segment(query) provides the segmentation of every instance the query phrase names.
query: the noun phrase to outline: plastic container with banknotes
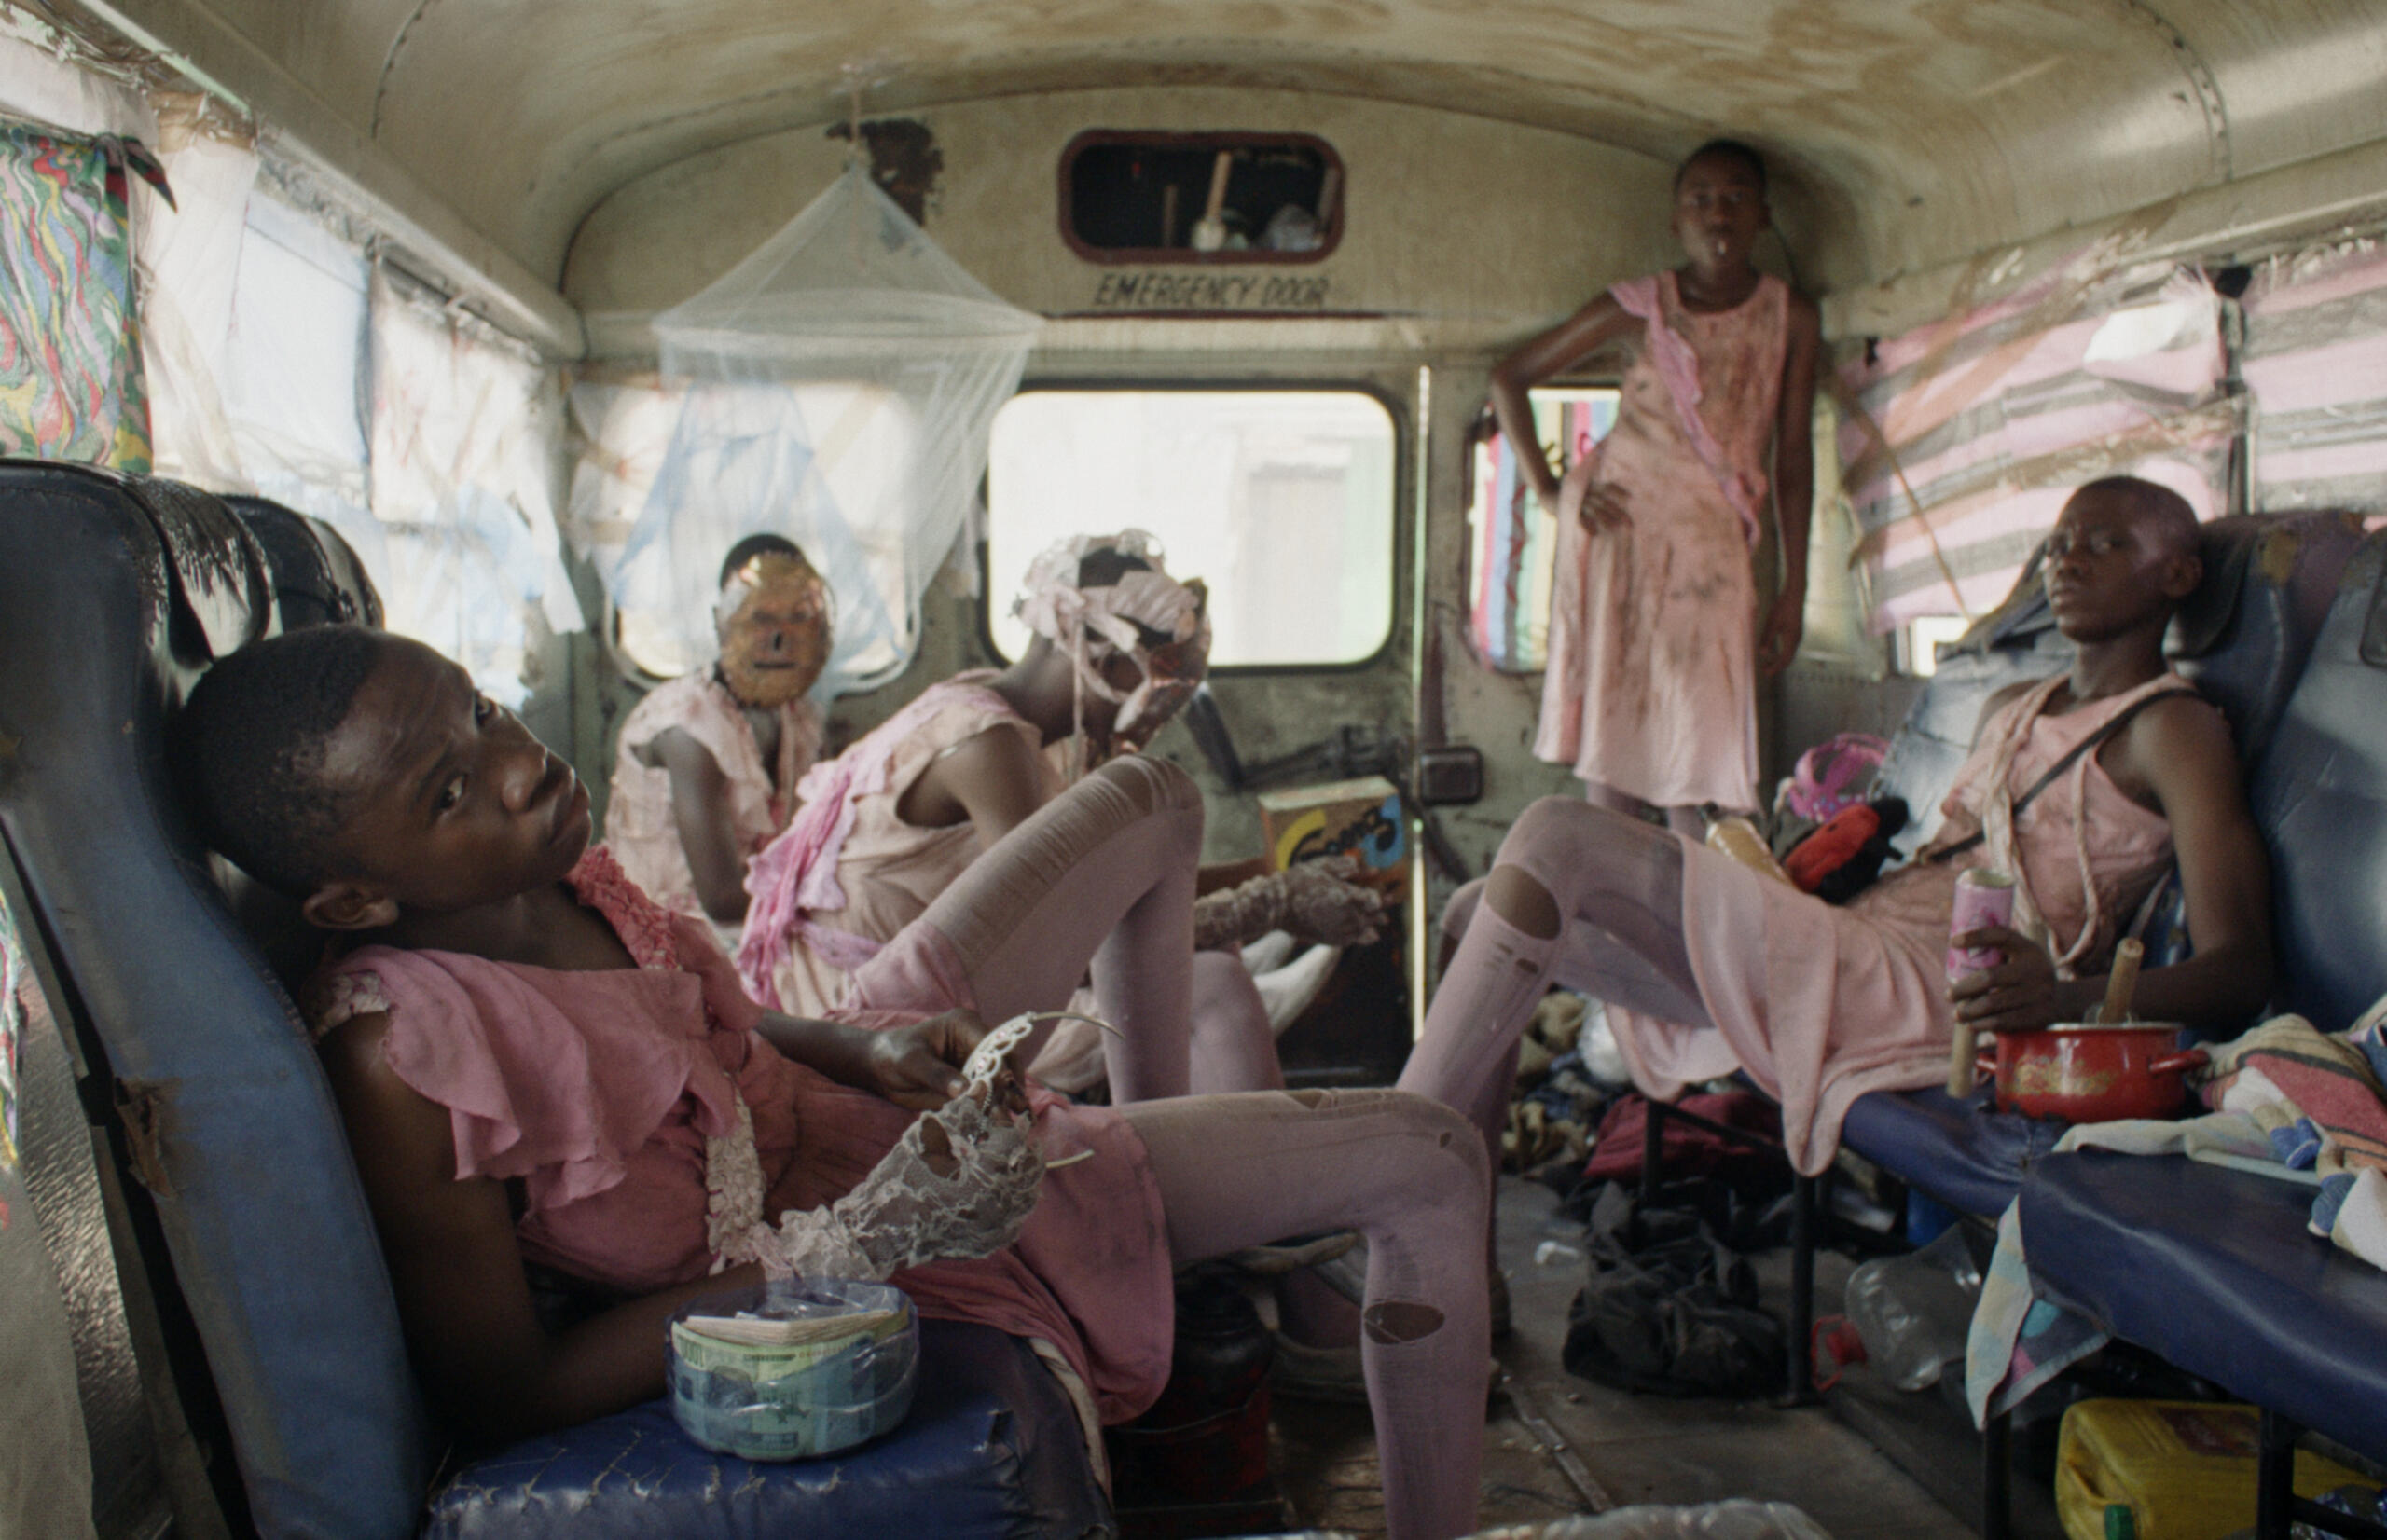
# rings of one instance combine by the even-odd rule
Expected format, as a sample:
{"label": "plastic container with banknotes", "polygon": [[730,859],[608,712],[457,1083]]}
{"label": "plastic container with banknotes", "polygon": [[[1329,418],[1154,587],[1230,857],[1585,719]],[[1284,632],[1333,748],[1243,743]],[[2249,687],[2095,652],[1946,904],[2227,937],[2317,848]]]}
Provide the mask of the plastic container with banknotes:
{"label": "plastic container with banknotes", "polygon": [[794,1279],[698,1298],[670,1319],[668,1355],[673,1417],[689,1438],[710,1450],[755,1461],[784,1461],[818,1456],[859,1445],[896,1427],[909,1411],[918,1378],[918,1324],[912,1303],[900,1288],[876,1283]]}

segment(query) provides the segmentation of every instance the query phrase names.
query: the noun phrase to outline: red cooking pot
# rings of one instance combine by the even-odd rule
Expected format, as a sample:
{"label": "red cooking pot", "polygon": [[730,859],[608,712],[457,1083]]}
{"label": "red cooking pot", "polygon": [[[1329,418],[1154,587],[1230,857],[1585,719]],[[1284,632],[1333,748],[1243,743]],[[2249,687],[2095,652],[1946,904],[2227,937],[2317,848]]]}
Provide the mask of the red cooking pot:
{"label": "red cooking pot", "polygon": [[2183,1072],[2205,1065],[2209,1056],[2202,1048],[2178,1048],[2182,1028],[2176,1024],[2131,1023],[2119,1024],[2065,1024],[2033,1032],[1998,1032],[1994,1054],[1984,1051],[1979,1061],[1981,1071],[1994,1071],[1998,1109],[2077,1122],[2173,1117],[2187,1099]]}

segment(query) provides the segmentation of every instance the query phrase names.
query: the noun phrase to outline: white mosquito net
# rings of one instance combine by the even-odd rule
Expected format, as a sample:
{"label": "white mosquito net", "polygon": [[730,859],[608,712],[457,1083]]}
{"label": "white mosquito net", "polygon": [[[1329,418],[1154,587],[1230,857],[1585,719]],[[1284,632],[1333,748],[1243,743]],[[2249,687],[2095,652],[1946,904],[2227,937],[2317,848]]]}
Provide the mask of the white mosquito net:
{"label": "white mosquito net", "polygon": [[711,614],[722,557],[739,538],[766,530],[796,542],[836,593],[835,648],[819,693],[868,688],[899,673],[916,648],[919,598],[968,521],[987,461],[989,424],[998,406],[1013,393],[1042,321],[1002,301],[951,259],[855,164],[799,215],[715,283],[655,319],[663,377],[687,392],[670,444],[609,583],[626,626],[640,631],[642,661],[659,668],[697,667],[715,654]]}

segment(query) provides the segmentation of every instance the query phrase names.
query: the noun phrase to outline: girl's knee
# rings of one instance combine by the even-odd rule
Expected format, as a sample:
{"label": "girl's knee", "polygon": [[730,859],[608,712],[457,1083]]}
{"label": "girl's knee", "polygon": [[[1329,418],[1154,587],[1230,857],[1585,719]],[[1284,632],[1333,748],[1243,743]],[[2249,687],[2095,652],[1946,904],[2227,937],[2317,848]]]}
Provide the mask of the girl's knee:
{"label": "girl's knee", "polygon": [[1503,864],[1497,865],[1484,885],[1483,904],[1526,935],[1544,940],[1556,937],[1561,928],[1561,915],[1556,900],[1548,888],[1523,867]]}
{"label": "girl's knee", "polygon": [[1202,795],[1190,776],[1175,763],[1140,755],[1127,755],[1111,761],[1096,769],[1088,779],[1100,779],[1126,798],[1138,813],[1152,813],[1203,808]]}
{"label": "girl's knee", "polygon": [[1431,1098],[1406,1092],[1395,1091],[1377,1093],[1387,1098],[1386,1111],[1397,1123],[1396,1144],[1402,1155],[1397,1160],[1401,1184],[1420,1200],[1433,1195],[1453,1196],[1480,1203],[1488,1189],[1490,1170],[1483,1136],[1465,1115]]}

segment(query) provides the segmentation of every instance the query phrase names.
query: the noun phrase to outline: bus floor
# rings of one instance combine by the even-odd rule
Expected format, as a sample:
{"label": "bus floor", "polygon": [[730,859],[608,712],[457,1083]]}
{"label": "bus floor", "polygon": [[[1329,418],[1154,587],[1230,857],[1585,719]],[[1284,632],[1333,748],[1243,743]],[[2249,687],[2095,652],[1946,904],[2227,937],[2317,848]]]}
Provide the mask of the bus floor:
{"label": "bus floor", "polygon": [[[1826,1409],[1633,1396],[1573,1376],[1560,1363],[1568,1306],[1581,1281],[1580,1228],[1557,1214],[1557,1199],[1540,1185],[1504,1175],[1499,1192],[1499,1261],[1510,1276],[1514,1332],[1495,1347],[1503,1382],[1488,1402],[1480,1522],[1484,1528],[1543,1521],[1580,1512],[1644,1503],[1686,1504],[1742,1497],[1795,1503],[1837,1540],[1964,1540],[1975,1531]],[[1383,1534],[1379,1473],[1366,1408],[1279,1399],[1273,1418],[1271,1463],[1298,1526],[1373,1537]],[[1780,1311],[1788,1286],[1786,1249],[1757,1258],[1770,1306]],[[1849,1264],[1828,1253],[1819,1271],[1818,1297],[1837,1298]],[[1577,1246],[1578,1253],[1537,1266],[1535,1251],[1545,1239]]]}

